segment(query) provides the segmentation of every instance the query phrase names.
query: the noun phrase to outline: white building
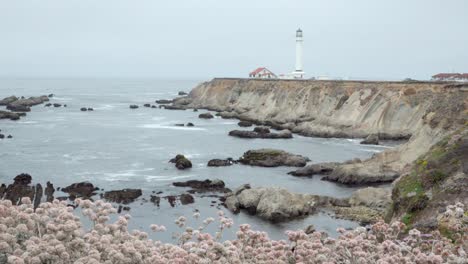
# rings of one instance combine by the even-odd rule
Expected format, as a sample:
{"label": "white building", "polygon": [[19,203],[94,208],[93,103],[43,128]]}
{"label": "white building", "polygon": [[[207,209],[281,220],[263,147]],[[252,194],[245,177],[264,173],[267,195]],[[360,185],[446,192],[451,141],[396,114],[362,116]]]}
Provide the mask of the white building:
{"label": "white building", "polygon": [[272,72],[265,67],[260,67],[249,73],[249,77],[252,78],[259,78],[270,79],[274,79],[278,77]]}
{"label": "white building", "polygon": [[295,71],[291,72],[292,78],[299,79],[303,79],[305,75],[304,71],[303,70],[303,33],[301,29],[296,30],[296,56]]}

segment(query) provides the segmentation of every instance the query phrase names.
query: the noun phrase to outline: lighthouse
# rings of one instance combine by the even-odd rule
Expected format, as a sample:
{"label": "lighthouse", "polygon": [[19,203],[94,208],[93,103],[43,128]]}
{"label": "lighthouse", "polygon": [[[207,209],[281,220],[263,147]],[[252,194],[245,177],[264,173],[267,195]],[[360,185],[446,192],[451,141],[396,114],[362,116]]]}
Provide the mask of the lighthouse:
{"label": "lighthouse", "polygon": [[292,74],[293,78],[297,79],[301,79],[304,78],[303,63],[302,61],[303,57],[303,33],[301,29],[296,30],[296,57],[295,70]]}

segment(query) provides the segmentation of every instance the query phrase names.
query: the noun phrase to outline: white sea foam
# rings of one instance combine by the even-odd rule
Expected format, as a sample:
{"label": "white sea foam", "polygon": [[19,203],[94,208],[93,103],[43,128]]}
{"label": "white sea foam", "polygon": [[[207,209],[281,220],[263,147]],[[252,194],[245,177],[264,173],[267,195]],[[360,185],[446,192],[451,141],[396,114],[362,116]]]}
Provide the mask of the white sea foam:
{"label": "white sea foam", "polygon": [[35,124],[39,122],[37,121],[17,121],[17,123],[22,124]]}
{"label": "white sea foam", "polygon": [[69,97],[58,97],[54,96],[53,99],[63,101],[72,101],[73,99]]}
{"label": "white sea foam", "polygon": [[178,175],[180,176],[168,175],[164,176],[160,175],[149,175],[145,177],[145,178],[147,182],[158,181],[170,181],[187,178],[193,177],[195,175]]}
{"label": "white sea foam", "polygon": [[106,104],[96,107],[95,107],[92,109],[99,110],[108,110],[116,108],[116,105]]}

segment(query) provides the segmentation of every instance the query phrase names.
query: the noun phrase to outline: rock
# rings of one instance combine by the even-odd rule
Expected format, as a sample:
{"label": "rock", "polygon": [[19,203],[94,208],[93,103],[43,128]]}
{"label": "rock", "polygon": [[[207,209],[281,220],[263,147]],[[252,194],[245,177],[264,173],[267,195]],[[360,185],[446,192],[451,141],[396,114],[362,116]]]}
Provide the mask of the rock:
{"label": "rock", "polygon": [[164,107],[163,105],[164,109],[169,110],[185,110],[185,108],[181,106],[173,105],[164,105]]}
{"label": "rock", "polygon": [[194,107],[193,112],[198,112],[198,110],[199,109],[195,108]]}
{"label": "rock", "polygon": [[256,131],[233,130],[229,132],[229,136],[232,136],[242,138],[261,138],[276,139],[280,139],[293,138],[292,133],[288,130],[284,130],[280,131],[277,133],[271,133],[268,128],[259,127],[255,127]]}
{"label": "rock", "polygon": [[11,139],[12,137],[12,135],[8,135],[7,138]]}
{"label": "rock", "polygon": [[150,107],[152,106],[148,103],[144,104],[144,107]]}
{"label": "rock", "polygon": [[45,193],[46,198],[46,202],[52,202],[54,200],[54,196],[53,195],[55,191],[53,184],[48,181],[46,184]]}
{"label": "rock", "polygon": [[257,133],[264,134],[270,133],[270,129],[266,127],[258,126],[260,127],[255,127],[253,131]]}
{"label": "rock", "polygon": [[67,104],[64,104],[63,107],[67,107]]}
{"label": "rock", "polygon": [[89,107],[89,108],[86,109],[89,111],[94,111],[94,109]]}
{"label": "rock", "polygon": [[169,195],[169,196],[162,197],[165,198],[167,200],[171,207],[175,207],[177,201],[177,197],[173,195]]}
{"label": "rock", "polygon": [[312,225],[308,225],[304,230],[305,233],[307,234],[311,234],[315,232],[316,230],[314,226],[315,225],[310,224]]}
{"label": "rock", "polygon": [[220,159],[213,159],[209,161],[207,165],[209,167],[217,167],[226,166],[230,166],[234,163],[232,159],[228,159],[224,160]]}
{"label": "rock", "polygon": [[185,125],[188,127],[194,127],[194,124],[190,122]]}
{"label": "rock", "polygon": [[81,182],[77,183],[74,183],[60,190],[67,193],[71,196],[87,198],[89,198],[94,195],[96,190],[100,190],[91,183],[87,182]]}
{"label": "rock", "polygon": [[150,201],[159,207],[160,206],[160,202],[161,198],[159,196],[151,195]]}
{"label": "rock", "polygon": [[11,201],[14,205],[19,204],[22,197],[29,197],[34,202],[34,197],[37,189],[30,185],[32,178],[29,174],[22,173],[18,175],[14,179],[14,183],[9,185],[7,187],[3,184],[1,185],[0,190],[0,199],[3,198]]}
{"label": "rock", "polygon": [[43,193],[43,189],[41,185],[41,184],[38,183],[36,186],[35,190],[35,194],[33,202],[34,208],[35,210],[38,207],[41,202],[41,200]]}
{"label": "rock", "polygon": [[85,107],[80,108],[81,111],[87,111],[87,108]]}
{"label": "rock", "polygon": [[0,106],[5,106],[15,101],[19,100],[19,98],[15,96],[9,96],[11,97],[7,97],[1,100],[0,101]]}
{"label": "rock", "polygon": [[180,96],[184,96],[189,94],[183,91],[179,91],[178,94]]}
{"label": "rock", "polygon": [[4,134],[0,134],[0,139],[4,139],[5,137],[5,135]]}
{"label": "rock", "polygon": [[142,195],[142,190],[140,189],[124,189],[120,190],[116,190],[110,191],[104,193],[104,198],[109,201],[117,203],[120,203],[127,204],[134,201],[136,199]]}
{"label": "rock", "polygon": [[56,107],[61,107],[62,105],[58,103],[54,103],[53,106]]}
{"label": "rock", "polygon": [[176,157],[170,160],[171,163],[175,163],[176,168],[180,170],[184,170],[185,169],[193,167],[191,161],[187,159],[184,155],[178,154]]}
{"label": "rock", "polygon": [[239,194],[230,193],[226,198],[225,204],[233,212],[243,209],[247,210],[250,214],[254,214],[264,219],[274,222],[280,222],[311,214],[316,210],[317,204],[317,197],[313,195],[292,193],[282,188],[271,187],[267,188],[243,189]]}
{"label": "rock", "polygon": [[291,166],[296,167],[303,167],[310,160],[306,157],[299,155],[292,154],[281,150],[269,149],[260,149],[256,150],[250,150],[244,153],[244,154],[239,160],[239,162],[245,165],[257,166],[266,167]]}
{"label": "rock", "polygon": [[294,171],[288,172],[289,175],[298,176],[300,177],[305,176],[312,176],[318,174],[322,175],[326,175],[330,174],[333,170],[333,169],[339,164],[334,162],[330,162],[328,163],[323,163],[308,165],[304,167]]}
{"label": "rock", "polygon": [[229,189],[225,187],[225,183],[221,180],[218,179],[212,180],[207,179],[203,181],[195,180],[191,180],[183,182],[173,182],[173,185],[177,187],[188,187],[192,188],[191,193],[217,192],[224,192],[222,193],[230,192],[230,189]]}
{"label": "rock", "polygon": [[156,100],[155,103],[160,104],[169,104],[173,103],[173,100],[168,100],[163,99],[159,100]]}
{"label": "rock", "polygon": [[15,120],[19,120],[21,116],[25,116],[27,114],[25,113],[17,113],[13,112],[5,111],[0,110],[0,119],[9,119],[15,121]]}
{"label": "rock", "polygon": [[53,105],[50,103],[48,103],[43,106],[45,107],[49,107]]}
{"label": "rock", "polygon": [[379,145],[379,138],[377,134],[370,134],[370,135],[366,137],[363,141],[360,142],[360,144],[366,144]]}
{"label": "rock", "polygon": [[186,125],[182,124],[175,124],[175,126],[185,127],[184,126]]}
{"label": "rock", "polygon": [[156,108],[156,105],[151,105],[151,108]]}
{"label": "rock", "polygon": [[248,121],[240,121],[239,123],[238,121],[238,126],[243,127],[250,127],[254,124],[252,122]]}
{"label": "rock", "polygon": [[349,199],[349,204],[352,206],[364,206],[369,207],[375,209],[385,209],[389,207],[391,203],[391,190],[388,188],[383,188],[367,187],[358,190],[354,192]]}
{"label": "rock", "polygon": [[55,95],[53,94],[49,94],[48,97],[51,98]]}
{"label": "rock", "polygon": [[49,100],[50,99],[46,96],[40,96],[38,97],[31,97],[26,99],[24,98],[8,103],[6,107],[8,110],[20,112],[28,112],[30,111],[30,107],[36,105],[41,104]]}
{"label": "rock", "polygon": [[211,119],[215,117],[210,113],[203,113],[199,115],[199,118],[206,119]]}
{"label": "rock", "polygon": [[179,197],[179,199],[182,205],[184,205],[194,203],[194,197],[190,194],[181,194]]}
{"label": "rock", "polygon": [[378,183],[391,182],[398,178],[401,175],[399,173],[390,169],[382,168],[380,164],[372,163],[363,162],[359,163],[340,164],[335,167],[333,171],[329,174],[322,178],[322,180],[337,182],[344,184],[354,185],[373,184]]}
{"label": "rock", "polygon": [[129,108],[132,109],[136,109],[140,107],[137,105],[130,105]]}

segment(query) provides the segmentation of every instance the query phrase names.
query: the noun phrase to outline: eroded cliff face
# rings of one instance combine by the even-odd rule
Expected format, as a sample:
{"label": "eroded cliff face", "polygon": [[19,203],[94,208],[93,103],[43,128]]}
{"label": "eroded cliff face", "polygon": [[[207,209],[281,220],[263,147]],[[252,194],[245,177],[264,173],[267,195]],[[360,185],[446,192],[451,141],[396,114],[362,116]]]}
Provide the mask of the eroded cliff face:
{"label": "eroded cliff face", "polygon": [[339,166],[327,179],[345,183],[363,183],[391,181],[398,177],[409,164],[428,151],[430,147],[457,128],[466,127],[468,98],[467,87],[459,84],[424,82],[370,82],[348,81],[277,80],[235,79],[215,79],[201,84],[192,90],[187,99],[177,100],[174,104],[192,108],[206,108],[222,112],[221,116],[250,120],[280,128],[286,128],[303,135],[325,137],[364,137],[370,134],[379,134],[380,139],[394,139],[409,138],[408,142],[395,149],[377,154],[369,160]]}

